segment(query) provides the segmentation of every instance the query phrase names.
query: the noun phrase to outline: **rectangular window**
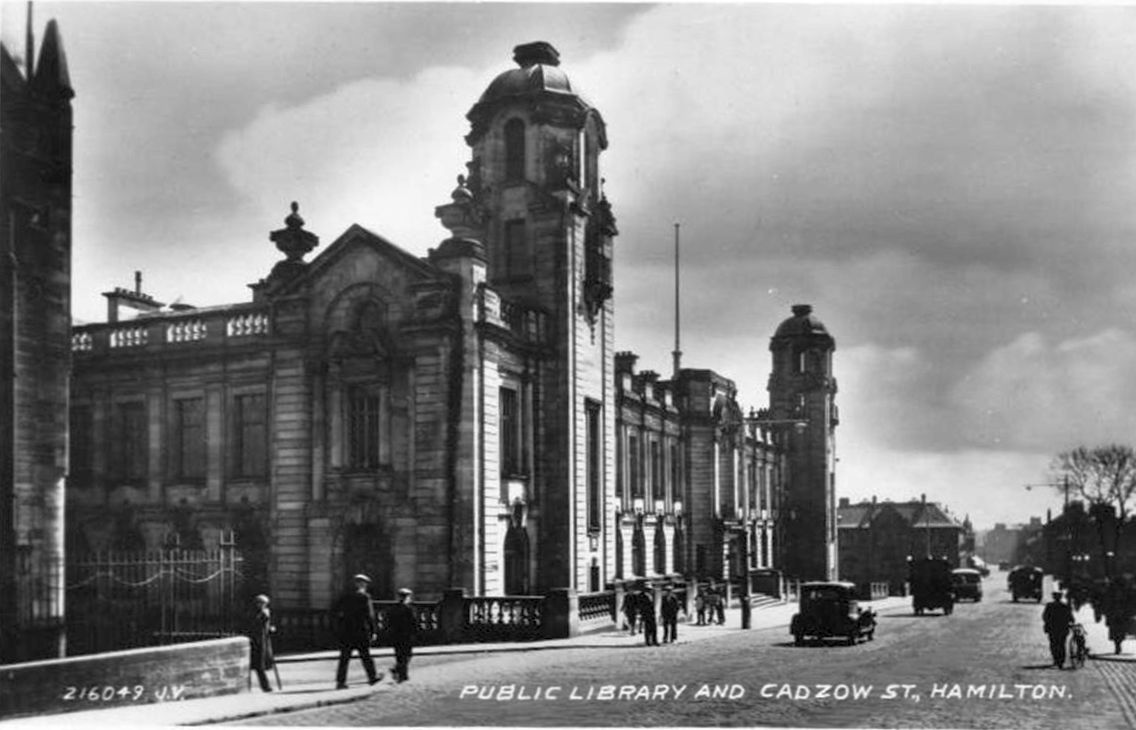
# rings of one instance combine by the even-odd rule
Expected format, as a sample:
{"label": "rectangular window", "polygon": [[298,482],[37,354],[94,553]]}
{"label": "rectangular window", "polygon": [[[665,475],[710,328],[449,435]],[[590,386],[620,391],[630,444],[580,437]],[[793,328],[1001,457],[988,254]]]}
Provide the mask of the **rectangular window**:
{"label": "rectangular window", "polygon": [[679,449],[677,445],[672,443],[670,447],[670,496],[672,500],[681,500],[682,494],[680,476],[680,464]]}
{"label": "rectangular window", "polygon": [[509,278],[521,277],[531,275],[529,259],[528,243],[526,239],[526,225],[524,220],[510,220],[505,223],[505,275]]}
{"label": "rectangular window", "polygon": [[129,483],[139,483],[145,480],[148,472],[147,463],[148,430],[145,403],[138,401],[117,404],[115,414],[117,442],[114,451],[114,462],[111,466],[111,472],[118,481]]}
{"label": "rectangular window", "polygon": [[355,387],[348,391],[348,464],[350,468],[361,470],[376,469],[380,464],[380,399],[378,391],[365,387]]}
{"label": "rectangular window", "polygon": [[632,433],[628,437],[628,453],[629,479],[632,498],[643,498],[643,485],[640,476],[640,462],[641,456],[639,452],[639,441],[638,436]]}
{"label": "rectangular window", "polygon": [[518,393],[515,389],[502,387],[499,391],[499,426],[500,454],[502,475],[509,476],[524,474],[525,470],[523,462],[522,433]]}
{"label": "rectangular window", "polygon": [[650,445],[651,459],[650,467],[651,469],[651,496],[652,500],[659,500],[663,499],[661,456],[660,445],[658,441],[653,440]]}
{"label": "rectangular window", "polygon": [[255,478],[267,476],[267,457],[266,400],[263,394],[238,395],[234,401],[235,418],[234,423],[234,477]]}
{"label": "rectangular window", "polygon": [[601,411],[600,403],[587,402],[587,479],[588,501],[588,530],[601,530],[603,509],[602,488],[602,455],[603,441]]}
{"label": "rectangular window", "polygon": [[187,398],[174,400],[174,477],[181,479],[204,479],[206,471],[206,443],[204,398]]}
{"label": "rectangular window", "polygon": [[77,405],[71,408],[69,427],[69,486],[89,486],[93,478],[93,416],[91,406]]}

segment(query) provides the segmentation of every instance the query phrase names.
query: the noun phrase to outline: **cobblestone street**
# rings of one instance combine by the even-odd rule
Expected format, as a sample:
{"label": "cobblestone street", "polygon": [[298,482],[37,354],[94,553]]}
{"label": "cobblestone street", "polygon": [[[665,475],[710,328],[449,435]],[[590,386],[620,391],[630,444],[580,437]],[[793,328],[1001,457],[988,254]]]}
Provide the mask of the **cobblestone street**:
{"label": "cobblestone street", "polygon": [[[1078,671],[1051,669],[1037,603],[1011,603],[1004,592],[1002,573],[987,578],[984,602],[959,604],[953,616],[913,616],[907,607],[882,611],[876,641],[857,645],[793,646],[785,627],[736,632],[698,642],[647,648],[628,637],[626,648],[596,648],[432,658],[415,664],[411,683],[381,686],[371,697],[356,703],[255,719],[241,724],[284,725],[490,725],[525,726],[720,725],[834,727],[1011,727],[1126,728],[1136,726],[1136,663],[1096,659]],[[1103,628],[1087,617],[1091,648],[1104,651]]]}

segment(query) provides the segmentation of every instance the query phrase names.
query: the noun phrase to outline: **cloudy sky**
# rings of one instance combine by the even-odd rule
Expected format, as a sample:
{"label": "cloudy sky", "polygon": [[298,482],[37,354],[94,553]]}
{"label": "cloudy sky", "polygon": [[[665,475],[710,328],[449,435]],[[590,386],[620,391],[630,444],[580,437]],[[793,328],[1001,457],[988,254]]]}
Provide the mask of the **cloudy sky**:
{"label": "cloudy sky", "polygon": [[[684,366],[714,369],[738,382],[743,407],[765,405],[769,338],[794,303],[809,302],[837,340],[839,497],[935,500],[981,527],[1043,515],[1061,495],[1022,485],[1046,481],[1051,457],[1078,444],[1136,443],[1136,6],[492,4],[45,2],[35,4],[37,36],[48,18],[59,20],[75,90],[74,315],[84,322],[105,318],[104,290],[131,285],[137,268],[158,300],[207,305],[241,301],[280,256],[268,239],[296,199],[309,227],[326,245],[356,221],[419,256],[446,236],[433,216],[468,159],[465,114],[523,41],[547,40],[560,49],[563,69],[606,118],[610,144],[601,164],[621,233],[616,242],[617,346],[640,354],[639,369],[671,371],[673,223],[682,223]],[[8,48],[22,53],[25,3],[3,2],[2,35]]]}

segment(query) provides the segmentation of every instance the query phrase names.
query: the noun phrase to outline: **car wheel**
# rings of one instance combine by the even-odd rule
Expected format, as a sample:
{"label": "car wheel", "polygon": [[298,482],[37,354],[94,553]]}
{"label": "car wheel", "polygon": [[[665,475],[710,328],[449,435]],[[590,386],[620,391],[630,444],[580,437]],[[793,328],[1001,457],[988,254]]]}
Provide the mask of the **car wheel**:
{"label": "car wheel", "polygon": [[847,640],[847,646],[853,646],[857,644],[858,637],[856,633],[852,633],[848,635]]}
{"label": "car wheel", "polygon": [[874,640],[874,630],[868,632],[867,637],[866,637],[869,642]]}
{"label": "car wheel", "polygon": [[802,633],[794,634],[794,646],[802,646],[804,643],[804,637]]}

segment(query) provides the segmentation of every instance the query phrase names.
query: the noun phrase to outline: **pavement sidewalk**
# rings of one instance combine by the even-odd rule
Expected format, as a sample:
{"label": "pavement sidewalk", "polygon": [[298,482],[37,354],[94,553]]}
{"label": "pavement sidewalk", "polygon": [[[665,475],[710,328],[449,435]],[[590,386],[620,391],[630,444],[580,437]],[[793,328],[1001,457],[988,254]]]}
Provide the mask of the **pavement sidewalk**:
{"label": "pavement sidewalk", "polygon": [[[334,690],[334,676],[338,652],[330,651],[278,656],[277,663],[283,689],[264,694],[257,687],[237,694],[167,703],[119,707],[0,721],[0,727],[117,726],[150,726],[204,725],[357,701],[390,688],[389,667],[393,660],[393,651],[380,647],[372,651],[378,668],[389,673],[382,682],[372,687],[362,678],[357,659],[353,658],[348,690]],[[611,628],[570,638],[527,642],[465,644],[416,647],[415,656],[471,654],[627,646],[642,642],[641,635],[632,637],[627,631]],[[722,625],[697,626],[689,622],[679,624],[677,644],[700,641],[741,631],[741,609],[731,608],[726,610],[726,623]],[[751,613],[751,630],[787,626],[797,607],[793,602],[759,605]],[[868,603],[875,611],[907,605],[909,598],[889,598]]]}

